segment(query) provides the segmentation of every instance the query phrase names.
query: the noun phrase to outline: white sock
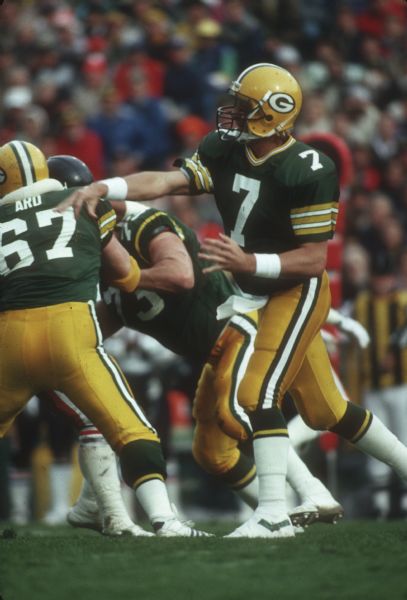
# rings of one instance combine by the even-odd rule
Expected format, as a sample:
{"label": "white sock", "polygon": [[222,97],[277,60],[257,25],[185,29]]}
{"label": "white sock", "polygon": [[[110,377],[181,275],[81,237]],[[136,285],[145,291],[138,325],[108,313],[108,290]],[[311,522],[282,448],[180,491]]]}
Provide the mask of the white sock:
{"label": "white sock", "polygon": [[278,518],[287,513],[286,496],[285,492],[289,442],[288,437],[268,437],[253,440],[254,456],[259,484],[259,499],[257,512],[264,515],[267,518]]}
{"label": "white sock", "polygon": [[60,464],[56,463],[51,465],[50,470],[50,485],[51,499],[50,508],[48,509],[48,513],[59,513],[68,512],[70,505],[70,490],[72,471],[72,464]]}
{"label": "white sock", "polygon": [[251,509],[256,509],[258,505],[259,491],[259,481],[257,476],[247,485],[237,490],[234,490],[241,500],[247,504]]}
{"label": "white sock", "polygon": [[171,506],[166,486],[164,482],[158,479],[152,479],[138,486],[136,490],[136,496],[151,523],[152,523],[174,517],[174,512]]}
{"label": "white sock", "polygon": [[104,522],[107,517],[124,519],[130,521],[129,517],[124,506],[121,494],[121,486],[118,474],[116,456],[110,446],[105,442],[94,444],[89,443],[78,446],[79,463],[84,477],[87,481],[94,493],[96,501]]}
{"label": "white sock", "polygon": [[32,519],[31,510],[32,478],[31,473],[14,471],[11,475],[9,491],[10,493],[10,520],[16,524],[26,524]]}
{"label": "white sock", "polygon": [[127,513],[132,521],[136,522],[138,518],[136,507],[136,496],[133,489],[123,482],[122,481],[121,490],[121,494],[124,506]]}
{"label": "white sock", "polygon": [[392,467],[403,480],[407,483],[407,447],[399,441],[397,437],[374,415],[371,425],[361,439],[354,444],[359,449]]}
{"label": "white sock", "polygon": [[296,449],[302,445],[310,442],[315,439],[320,435],[321,431],[316,431],[310,428],[303,420],[300,415],[296,415],[293,419],[290,420],[287,427],[289,434],[289,438],[292,446]]}
{"label": "white sock", "polygon": [[290,445],[288,456],[287,480],[290,485],[300,497],[302,503],[303,502],[312,497],[318,496],[332,498],[333,503],[335,501],[328,489],[324,486],[320,480],[313,476],[306,465]]}
{"label": "white sock", "polygon": [[[328,489],[323,484],[319,479],[313,476],[306,465],[291,446],[288,453],[287,474],[287,481],[296,493],[300,496],[301,503],[311,496],[320,495],[330,497],[335,501]],[[258,492],[259,484],[257,475],[248,485],[235,491],[240,498],[254,510],[258,504]]]}
{"label": "white sock", "polygon": [[76,502],[76,506],[81,505],[88,508],[92,510],[98,509],[97,501],[96,500],[96,496],[91,485],[84,477],[81,489],[80,494]]}

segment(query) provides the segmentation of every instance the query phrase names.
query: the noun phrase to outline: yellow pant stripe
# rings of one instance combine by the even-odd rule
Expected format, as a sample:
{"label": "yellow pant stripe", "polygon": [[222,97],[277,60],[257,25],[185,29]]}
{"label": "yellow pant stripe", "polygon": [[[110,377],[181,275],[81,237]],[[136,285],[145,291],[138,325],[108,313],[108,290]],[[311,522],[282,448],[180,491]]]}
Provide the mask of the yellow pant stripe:
{"label": "yellow pant stripe", "polygon": [[288,436],[288,431],[285,427],[285,429],[277,429],[259,430],[253,433],[253,438],[262,437],[284,436]]}
{"label": "yellow pant stripe", "polygon": [[135,491],[141,484],[142,484],[150,480],[157,479],[161,480],[159,481],[164,481],[164,477],[159,473],[150,473],[137,479],[132,486]]}

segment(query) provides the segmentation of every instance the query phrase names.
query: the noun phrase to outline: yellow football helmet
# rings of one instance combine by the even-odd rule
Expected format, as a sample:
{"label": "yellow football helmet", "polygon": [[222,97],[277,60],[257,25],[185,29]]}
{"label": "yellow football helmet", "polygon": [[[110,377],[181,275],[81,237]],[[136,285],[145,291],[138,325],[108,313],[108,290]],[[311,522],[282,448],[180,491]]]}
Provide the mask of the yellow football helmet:
{"label": "yellow football helmet", "polygon": [[46,159],[41,150],[34,145],[28,142],[17,140],[13,140],[0,147],[0,196],[4,196],[9,193],[18,189],[29,185],[35,182],[49,177],[49,173]]}
{"label": "yellow football helmet", "polygon": [[302,106],[302,91],[296,79],[285,69],[270,63],[259,63],[246,68],[230,86],[229,92],[235,99],[234,105],[219,107],[217,113],[217,129],[221,139],[229,139],[244,142],[261,138],[266,138],[286,131],[292,128]]}

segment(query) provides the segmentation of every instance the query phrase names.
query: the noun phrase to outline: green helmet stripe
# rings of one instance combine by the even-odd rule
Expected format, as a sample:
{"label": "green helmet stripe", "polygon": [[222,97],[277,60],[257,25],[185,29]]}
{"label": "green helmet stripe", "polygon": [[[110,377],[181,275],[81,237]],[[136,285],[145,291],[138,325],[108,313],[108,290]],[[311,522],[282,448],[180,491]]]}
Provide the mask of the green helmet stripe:
{"label": "green helmet stripe", "polygon": [[30,155],[24,143],[23,142],[13,141],[10,145],[14,153],[20,169],[21,177],[22,175],[23,186],[29,185],[36,181],[35,175],[35,171],[33,163]]}

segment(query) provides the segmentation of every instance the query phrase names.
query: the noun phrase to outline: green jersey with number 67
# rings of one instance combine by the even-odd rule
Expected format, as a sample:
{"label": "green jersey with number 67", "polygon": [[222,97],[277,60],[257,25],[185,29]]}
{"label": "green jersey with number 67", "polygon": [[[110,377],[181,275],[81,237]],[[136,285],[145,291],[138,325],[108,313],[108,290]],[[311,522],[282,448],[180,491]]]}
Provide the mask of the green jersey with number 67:
{"label": "green jersey with number 67", "polygon": [[44,189],[49,190],[49,181],[55,190],[40,194],[42,182],[36,182],[36,195],[31,197],[23,197],[16,191],[16,200],[0,205],[0,311],[48,306],[71,301],[80,302],[95,301],[100,272],[102,244],[111,236],[111,225],[115,218],[115,214],[108,202],[100,202],[98,206],[98,222],[93,220],[83,211],[77,220],[71,207],[61,214],[53,209],[72,192],[53,180],[45,180]]}
{"label": "green jersey with number 67", "polygon": [[[225,232],[249,253],[280,253],[297,248],[302,244],[327,240],[333,238],[338,210],[339,188],[336,167],[330,158],[310,146],[289,137],[286,142],[261,159],[256,158],[249,146],[231,141],[222,141],[214,131],[203,139],[196,153],[190,158],[178,159],[175,163],[189,177],[191,194],[208,192],[213,194],[224,224]],[[268,294],[300,284],[304,279],[274,280],[236,273],[235,278],[243,291],[254,294]]]}
{"label": "green jersey with number 67", "polygon": [[191,258],[194,269],[195,284],[193,289],[177,293],[138,289],[130,294],[121,292],[113,287],[102,291],[102,298],[116,317],[126,326],[150,335],[175,353],[205,361],[225,323],[216,320],[216,308],[233,293],[232,285],[223,273],[214,273],[204,276],[201,269],[205,262],[198,259],[199,243],[195,233],[177,219],[166,212],[140,205],[140,213],[127,218],[122,222],[121,235],[121,242],[142,268],[151,267],[149,245],[152,239],[163,232],[172,232],[182,240]]}

